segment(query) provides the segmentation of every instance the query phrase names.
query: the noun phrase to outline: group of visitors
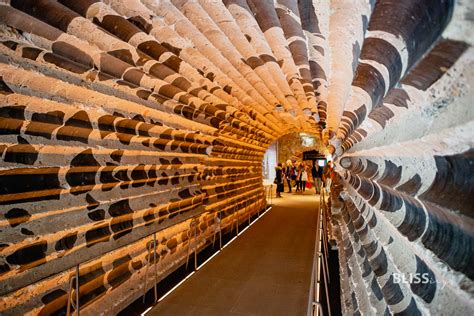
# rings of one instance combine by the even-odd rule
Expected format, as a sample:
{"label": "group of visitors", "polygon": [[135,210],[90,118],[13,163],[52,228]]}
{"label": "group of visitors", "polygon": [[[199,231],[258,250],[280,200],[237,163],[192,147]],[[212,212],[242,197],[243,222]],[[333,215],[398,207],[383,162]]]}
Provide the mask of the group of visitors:
{"label": "group of visitors", "polygon": [[276,176],[274,182],[277,186],[276,191],[276,197],[281,197],[281,193],[285,191],[285,182],[288,188],[287,193],[292,193],[292,189],[294,188],[296,193],[300,193],[305,192],[306,188],[311,189],[314,185],[316,194],[320,194],[321,183],[324,183],[325,187],[329,188],[331,180],[334,172],[331,160],[322,169],[313,159],[311,167],[307,162],[292,161],[288,160],[285,164],[279,163],[276,167]]}

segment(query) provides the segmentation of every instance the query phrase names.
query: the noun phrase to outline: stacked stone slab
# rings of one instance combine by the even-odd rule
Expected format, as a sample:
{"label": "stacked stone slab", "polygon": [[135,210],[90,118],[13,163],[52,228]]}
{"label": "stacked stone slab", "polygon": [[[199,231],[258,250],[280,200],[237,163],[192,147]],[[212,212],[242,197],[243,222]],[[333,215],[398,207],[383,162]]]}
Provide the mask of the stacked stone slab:
{"label": "stacked stone slab", "polygon": [[465,36],[465,17],[470,5],[443,1],[436,5],[426,1],[378,1],[374,6],[360,54],[349,97],[335,138],[331,139],[331,149],[337,157],[338,174],[334,181],[332,194],[334,231],[340,251],[343,296],[342,307],[345,313],[368,314],[470,314],[474,311],[473,262],[474,253],[473,188],[474,157],[472,153],[474,128],[472,104],[473,60],[472,39]]}
{"label": "stacked stone slab", "polygon": [[[218,229],[230,231],[266,206],[262,177],[262,158],[269,145],[286,134],[304,132],[316,136],[318,150],[334,153],[339,173],[332,192],[333,226],[340,252],[343,312],[347,313],[382,314],[473,313],[473,178],[472,41],[468,20],[472,4],[449,1],[348,1],[292,0],[265,1],[249,0],[100,0],[0,0],[0,314],[65,314],[70,280],[79,264],[82,314],[116,314],[185,262],[189,251],[198,251],[211,244]],[[395,282],[396,275],[426,273],[427,284]],[[150,253],[155,232],[158,246]]]}

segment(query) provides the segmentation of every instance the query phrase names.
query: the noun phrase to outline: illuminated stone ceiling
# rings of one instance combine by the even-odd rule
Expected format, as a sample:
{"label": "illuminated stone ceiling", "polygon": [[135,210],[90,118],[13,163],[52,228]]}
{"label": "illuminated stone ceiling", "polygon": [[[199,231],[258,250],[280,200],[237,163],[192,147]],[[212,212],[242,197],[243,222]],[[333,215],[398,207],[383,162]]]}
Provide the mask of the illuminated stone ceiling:
{"label": "illuminated stone ceiling", "polygon": [[[81,301],[85,314],[115,314],[143,294],[148,265],[152,260],[146,249],[157,231],[157,279],[162,279],[184,262],[189,247],[200,249],[209,243],[219,222],[225,230],[266,206],[261,161],[267,146],[285,134],[305,132],[316,136],[318,145],[337,159],[338,176],[333,187],[333,221],[340,251],[343,309],[345,313],[473,314],[474,265],[473,182],[473,92],[472,5],[469,1],[437,0],[222,0],[24,0],[0,0],[0,296],[0,315],[65,313],[69,280],[80,263]],[[393,273],[419,273],[429,273],[430,284],[394,283]]]}

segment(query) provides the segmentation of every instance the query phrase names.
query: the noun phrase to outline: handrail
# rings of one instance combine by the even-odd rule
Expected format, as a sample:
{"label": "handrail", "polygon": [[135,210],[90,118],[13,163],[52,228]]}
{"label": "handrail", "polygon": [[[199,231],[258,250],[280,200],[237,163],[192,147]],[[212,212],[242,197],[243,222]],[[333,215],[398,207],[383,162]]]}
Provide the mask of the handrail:
{"label": "handrail", "polygon": [[327,261],[328,254],[327,225],[327,210],[326,197],[324,191],[323,192],[323,198],[322,196],[323,204],[321,216],[323,217],[321,228],[322,226],[323,245],[323,249],[324,247],[325,254],[323,262],[323,274],[325,286],[326,294],[327,307],[328,311],[328,315],[331,316],[331,309],[329,295],[329,289],[328,285],[329,281],[329,269]]}
{"label": "handrail", "polygon": [[328,315],[331,316],[331,308],[330,304],[328,283],[330,282],[329,277],[329,271],[327,259],[328,254],[327,237],[327,220],[326,215],[327,209],[325,189],[321,184],[320,193],[320,198],[317,216],[318,220],[318,228],[316,229],[315,248],[315,252],[313,258],[313,265],[307,315],[310,316],[319,315],[324,316],[322,305],[320,301],[320,294],[321,272],[323,277],[325,292],[326,290],[326,299]]}
{"label": "handrail", "polygon": [[[194,219],[190,222],[189,226],[188,237],[187,251],[186,258],[186,263],[185,267],[186,271],[188,269],[190,253],[191,248],[191,244],[193,241],[196,242],[196,224],[194,224]],[[196,253],[195,256],[195,260],[194,271],[195,271],[197,267],[196,260]],[[192,228],[193,230],[192,236],[189,236],[189,232],[191,231]],[[195,247],[193,247],[193,251],[195,254]]]}
{"label": "handrail", "polygon": [[[101,254],[81,262],[75,266],[75,275],[70,278],[67,294],[67,316],[71,315],[71,305],[75,312],[79,316],[80,314],[80,306],[79,302],[80,292],[80,277],[79,279],[80,273],[79,266],[97,259],[106,254]],[[143,298],[143,302],[145,302],[145,295],[147,291],[148,283],[149,266],[153,265],[154,271],[154,302],[158,302],[157,279],[158,281],[157,270],[157,260],[156,256],[157,252],[157,244],[156,235],[157,231],[155,231],[139,239],[144,239],[153,235],[153,241],[150,240],[147,245],[148,260],[145,275],[145,282]],[[213,233],[213,246],[215,241],[217,232],[219,234],[219,250],[223,250],[222,239],[222,210],[217,210],[217,224]],[[178,224],[190,220],[190,226],[192,226],[196,219],[206,213],[211,213],[211,211],[195,214],[188,218],[184,218],[174,224]],[[232,219],[230,227],[232,233],[234,222],[237,226],[236,228],[237,238],[239,231],[238,213],[234,211],[232,216],[236,216],[236,219]],[[265,194],[266,201],[270,200],[270,205],[272,204],[273,194],[272,195],[273,184],[271,184]],[[197,256],[198,246],[193,247],[194,257],[194,270],[197,271]],[[197,242],[197,225],[194,223],[194,242]],[[186,268],[188,264],[190,254],[188,249]],[[260,208],[257,211],[257,217],[260,218]],[[151,262],[151,257],[152,247],[153,249],[153,262]],[[249,212],[248,221],[250,225],[251,220]],[[246,207],[248,207],[250,201],[246,201]],[[76,286],[75,291],[73,284],[75,280]],[[190,238],[188,246],[190,246],[192,239]],[[74,290],[75,301],[73,297],[72,297]]]}
{"label": "handrail", "polygon": [[[328,261],[327,263],[328,253],[328,245],[327,234],[328,232],[327,227],[328,229],[327,222],[327,205],[325,201],[325,195],[323,192],[323,199],[322,218],[323,216],[322,222],[323,232],[322,236],[323,238],[324,262],[326,266],[326,267],[328,267]],[[330,282],[329,274],[329,270],[328,268],[326,270],[327,274],[327,278],[329,284]]]}
{"label": "handrail", "polygon": [[320,311],[322,316],[323,316],[324,313],[323,310],[321,303],[317,302],[314,302],[313,300],[312,305],[314,309],[314,306],[317,306],[319,311]]}
{"label": "handrail", "polygon": [[[71,306],[75,309],[76,315],[79,316],[80,314],[79,292],[79,285],[80,281],[79,274],[79,265],[76,265],[76,275],[70,278],[69,282],[69,286],[67,296],[67,310],[66,314],[67,316],[71,315],[71,314],[70,310]],[[71,298],[73,288],[73,284],[75,280],[76,286],[75,293],[76,299],[75,304],[73,298]]]}

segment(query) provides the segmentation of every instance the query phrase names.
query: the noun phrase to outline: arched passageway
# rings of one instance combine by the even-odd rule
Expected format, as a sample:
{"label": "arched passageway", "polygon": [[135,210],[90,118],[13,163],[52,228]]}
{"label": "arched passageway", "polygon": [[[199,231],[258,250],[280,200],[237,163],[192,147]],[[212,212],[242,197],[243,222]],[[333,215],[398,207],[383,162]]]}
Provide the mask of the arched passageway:
{"label": "arched passageway", "polygon": [[147,282],[156,270],[158,281],[167,277],[183,264],[194,235],[201,237],[195,247],[205,249],[217,224],[229,230],[236,217],[241,222],[265,209],[266,204],[261,161],[268,146],[287,133],[311,133],[336,160],[337,170],[331,192],[332,221],[340,257],[342,313],[347,314],[473,314],[474,281],[473,162],[474,109],[472,105],[474,52],[471,2],[450,0],[273,0],[1,0],[0,13],[0,313],[7,315],[27,314],[62,315],[80,308],[82,314],[116,315],[154,286]]}
{"label": "arched passageway", "polygon": [[314,190],[303,195],[283,194],[283,198],[274,200],[272,208],[233,242],[195,274],[152,309],[146,315],[229,315],[238,314],[253,315],[303,315],[307,312],[315,246],[315,241],[318,224],[317,212],[319,205]]}

